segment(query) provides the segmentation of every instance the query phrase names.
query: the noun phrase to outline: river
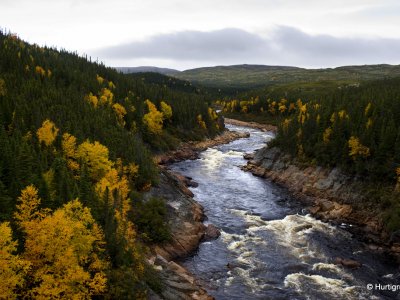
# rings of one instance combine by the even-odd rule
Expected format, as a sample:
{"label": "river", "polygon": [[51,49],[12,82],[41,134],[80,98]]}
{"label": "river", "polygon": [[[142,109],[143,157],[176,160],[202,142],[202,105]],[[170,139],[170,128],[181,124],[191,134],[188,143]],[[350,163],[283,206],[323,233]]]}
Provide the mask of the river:
{"label": "river", "polygon": [[[398,271],[389,259],[378,253],[374,253],[352,236],[348,231],[320,221],[305,213],[299,204],[282,188],[264,179],[259,178],[241,170],[240,166],[246,164],[243,154],[252,152],[264,146],[267,141],[273,138],[273,134],[249,128],[227,125],[230,130],[250,132],[250,137],[212,148],[202,152],[199,159],[175,163],[170,168],[192,178],[200,185],[196,188],[191,188],[196,200],[204,206],[207,217],[206,223],[212,223],[222,230],[219,239],[202,243],[195,254],[181,262],[216,299],[400,299],[399,293],[391,290],[380,291],[375,289],[375,285],[380,283],[383,290],[385,285],[400,283],[398,279]],[[362,267],[353,270],[332,263],[336,257],[352,259],[362,263]],[[368,291],[367,284],[373,284],[373,291]]]}

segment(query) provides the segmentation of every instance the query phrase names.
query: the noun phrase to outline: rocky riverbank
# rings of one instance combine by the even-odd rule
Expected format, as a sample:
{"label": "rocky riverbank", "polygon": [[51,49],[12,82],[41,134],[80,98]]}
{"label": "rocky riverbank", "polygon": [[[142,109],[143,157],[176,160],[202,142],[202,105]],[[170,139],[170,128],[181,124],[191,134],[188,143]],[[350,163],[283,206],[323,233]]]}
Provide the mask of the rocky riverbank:
{"label": "rocky riverbank", "polygon": [[161,295],[151,294],[149,299],[166,299],[170,300],[181,299],[191,299],[208,300],[213,299],[201,286],[191,274],[173,260],[186,257],[194,252],[202,241],[217,238],[220,233],[218,229],[210,223],[207,227],[202,223],[205,217],[202,206],[193,199],[193,194],[188,187],[197,185],[191,179],[168,170],[167,164],[188,159],[198,159],[200,152],[210,147],[227,143],[240,138],[249,137],[248,133],[242,133],[226,130],[224,133],[213,139],[209,139],[198,142],[192,142],[184,143],[176,150],[154,157],[155,162],[160,165],[160,180],[157,186],[152,187],[150,191],[145,194],[145,200],[154,197],[161,197],[165,200],[167,208],[167,217],[171,231],[172,240],[164,245],[156,245],[152,247],[152,255],[149,259],[149,261],[159,273],[164,285],[163,290]]}
{"label": "rocky riverbank", "polygon": [[277,131],[277,127],[273,125],[267,124],[262,124],[254,122],[250,122],[242,121],[234,119],[225,118],[224,120],[225,124],[229,124],[239,126],[243,126],[257,129],[267,132],[265,131],[270,131],[275,133]]}
{"label": "rocky riverbank", "polygon": [[150,299],[166,299],[170,300],[181,299],[195,299],[208,300],[213,299],[196,281],[185,269],[173,261],[175,259],[185,257],[189,255],[195,251],[206,233],[207,227],[201,222],[205,219],[202,206],[195,201],[191,196],[192,195],[180,177],[162,168],[160,175],[160,180],[157,186],[153,187],[149,192],[145,194],[145,200],[154,197],[161,197],[165,200],[167,208],[167,217],[171,231],[171,241],[162,245],[156,245],[152,247],[152,255],[149,259],[149,261],[159,273],[163,281],[163,287],[161,297],[155,294],[151,295]]}
{"label": "rocky riverbank", "polygon": [[201,141],[182,143],[178,148],[178,149],[154,156],[154,160],[157,164],[162,165],[170,164],[176,162],[189,159],[193,160],[198,158],[200,152],[206,150],[207,148],[223,144],[226,144],[237,139],[242,138],[248,137],[250,135],[247,133],[238,132],[226,130],[221,134],[212,139],[208,139]]}
{"label": "rocky riverbank", "polygon": [[295,160],[281,152],[278,148],[270,148],[266,147],[244,157],[249,161],[242,169],[251,172],[256,176],[267,178],[287,188],[294,196],[302,201],[309,213],[322,220],[331,222],[347,229],[369,245],[370,250],[387,251],[399,258],[400,242],[390,240],[390,235],[384,228],[380,212],[367,201],[365,193],[365,184],[355,178],[345,175],[338,169],[328,169],[315,166],[301,167]]}

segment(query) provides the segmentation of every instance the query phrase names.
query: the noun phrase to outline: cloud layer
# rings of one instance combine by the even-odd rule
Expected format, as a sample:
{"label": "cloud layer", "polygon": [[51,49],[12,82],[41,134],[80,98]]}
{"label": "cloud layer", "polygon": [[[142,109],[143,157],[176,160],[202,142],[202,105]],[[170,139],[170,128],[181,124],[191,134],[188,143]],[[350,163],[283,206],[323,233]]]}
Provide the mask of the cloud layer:
{"label": "cloud layer", "polygon": [[144,59],[161,59],[179,62],[190,61],[206,65],[219,64],[234,64],[249,63],[283,65],[291,65],[311,67],[334,66],[354,64],[400,63],[400,39],[376,38],[342,38],[329,35],[311,35],[292,27],[278,26],[265,37],[239,29],[233,28],[205,32],[199,31],[183,31],[167,34],[155,35],[145,40],[112,46],[94,51],[100,58],[108,60],[121,59],[133,60]]}

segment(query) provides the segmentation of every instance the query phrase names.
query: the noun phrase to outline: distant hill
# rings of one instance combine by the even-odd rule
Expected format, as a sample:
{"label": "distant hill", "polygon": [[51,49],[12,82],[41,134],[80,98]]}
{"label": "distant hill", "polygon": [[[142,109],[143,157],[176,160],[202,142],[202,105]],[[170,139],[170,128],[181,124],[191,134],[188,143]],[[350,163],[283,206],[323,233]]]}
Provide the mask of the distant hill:
{"label": "distant hill", "polygon": [[133,73],[138,73],[151,72],[163,74],[168,75],[174,75],[181,72],[178,70],[167,68],[162,68],[150,66],[140,66],[138,67],[115,67],[116,70],[126,74]]}
{"label": "distant hill", "polygon": [[388,78],[396,77],[400,76],[400,65],[382,65],[343,66],[345,67],[319,69],[311,69],[283,66],[249,65],[218,66],[214,67],[199,68],[187,70],[171,75],[182,80],[187,80],[193,83],[209,87],[242,91],[252,89],[298,82],[304,83],[325,81],[346,83],[347,84],[357,84],[361,81]]}

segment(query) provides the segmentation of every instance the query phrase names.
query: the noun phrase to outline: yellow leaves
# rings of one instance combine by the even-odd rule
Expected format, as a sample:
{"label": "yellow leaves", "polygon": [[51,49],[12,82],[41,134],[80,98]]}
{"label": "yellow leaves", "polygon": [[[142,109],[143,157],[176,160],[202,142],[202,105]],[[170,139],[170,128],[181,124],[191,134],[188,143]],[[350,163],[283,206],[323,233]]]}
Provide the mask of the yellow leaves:
{"label": "yellow leaves", "polygon": [[307,110],[307,104],[302,105],[299,109],[299,111],[303,114],[305,114]]}
{"label": "yellow leaves", "polygon": [[202,116],[200,113],[196,118],[197,120],[197,122],[201,128],[206,129],[207,129],[206,123],[203,121]]}
{"label": "yellow leaves", "polygon": [[288,111],[290,112],[296,109],[296,107],[294,103],[290,103],[289,106]]}
{"label": "yellow leaves", "polygon": [[101,85],[104,81],[104,78],[100,76],[97,74],[96,77],[97,82]]}
{"label": "yellow leaves", "polygon": [[307,104],[303,104],[301,100],[302,99],[298,99],[296,103],[298,108],[298,122],[303,125],[308,115],[307,112]]}
{"label": "yellow leaves", "polygon": [[239,104],[241,108],[246,107],[244,106],[248,106],[249,102],[247,101],[240,101]]}
{"label": "yellow leaves", "polygon": [[361,143],[357,137],[351,136],[348,142],[349,150],[350,148],[349,155],[351,158],[356,159],[358,156],[366,158],[367,157],[370,155],[370,151],[369,148],[361,144]]}
{"label": "yellow leaves", "polygon": [[318,114],[316,118],[316,121],[318,125],[319,125],[321,118],[320,114]]}
{"label": "yellow leaves", "polygon": [[366,125],[366,129],[372,128],[371,127],[373,124],[373,122],[371,118],[368,118]]}
{"label": "yellow leaves", "polygon": [[237,109],[236,108],[240,106],[239,103],[239,101],[237,100],[232,100],[231,103],[231,112],[233,112]]}
{"label": "yellow leaves", "polygon": [[32,279],[30,283],[33,287],[30,292],[38,299],[89,299],[94,295],[100,294],[106,290],[106,278],[104,272],[108,266],[107,262],[102,259],[104,240],[103,234],[91,215],[89,209],[84,207],[77,199],[68,203],[53,213],[40,220],[36,220],[33,227],[26,230],[26,237],[24,257],[32,263],[32,268],[30,276]]}
{"label": "yellow leaves", "polygon": [[298,119],[299,123],[304,124],[305,121],[307,116],[306,114],[301,113],[301,110],[298,117]]}
{"label": "yellow leaves", "polygon": [[338,112],[338,116],[340,120],[347,119],[349,119],[349,116],[345,110],[341,110]]}
{"label": "yellow leaves", "polygon": [[326,145],[327,144],[330,142],[330,138],[332,133],[332,128],[328,127],[329,128],[326,128],[323,134],[323,141]]}
{"label": "yellow leaves", "polygon": [[40,66],[36,66],[35,68],[35,72],[39,75],[43,77],[45,77],[46,73],[46,71]]}
{"label": "yellow leaves", "polygon": [[143,186],[142,186],[140,191],[144,192],[148,192],[151,188],[151,186],[152,186],[150,182],[145,183]]}
{"label": "yellow leaves", "polygon": [[92,94],[90,91],[89,95],[85,96],[85,100],[95,107],[96,109],[98,105],[98,103],[99,101],[97,96]]}
{"label": "yellow leaves", "polygon": [[47,119],[42,123],[42,127],[41,127],[37,130],[37,134],[39,141],[40,142],[44,142],[46,146],[50,146],[54,141],[57,136],[59,130],[55,125],[54,123]]}
{"label": "yellow leaves", "polygon": [[112,168],[96,185],[95,188],[96,192],[100,198],[104,198],[106,192],[108,192],[107,196],[110,201],[109,205],[116,208],[116,204],[127,199],[130,191],[129,184],[128,180],[127,180],[126,176],[119,177],[117,169]]}
{"label": "yellow leaves", "polygon": [[115,84],[111,81],[108,82],[108,87],[111,89],[115,89],[116,88]]}
{"label": "yellow leaves", "polygon": [[8,222],[3,222],[5,223],[0,223],[0,250],[1,248],[0,255],[0,259],[4,259],[6,255],[10,255],[17,250],[17,243],[16,241],[12,241],[12,232]]}
{"label": "yellow leaves", "polygon": [[106,88],[102,88],[101,92],[100,93],[99,103],[103,105],[108,104],[106,105],[111,105],[113,102],[114,95],[111,91],[110,89]]}
{"label": "yellow leaves", "polygon": [[288,128],[290,124],[291,120],[286,118],[283,122],[282,125],[284,131],[287,132]]}
{"label": "yellow leaves", "polygon": [[285,104],[289,101],[287,99],[283,98],[282,98],[279,103],[279,105],[287,105]]}
{"label": "yellow leaves", "polygon": [[166,103],[167,102],[161,101],[160,106],[161,104],[161,110],[163,114],[163,118],[166,119],[171,119],[173,114],[172,111],[172,110],[171,106]]}
{"label": "yellow leaves", "polygon": [[218,116],[215,110],[213,110],[210,106],[208,109],[208,114],[211,120],[216,121],[218,118]]}
{"label": "yellow leaves", "polygon": [[85,163],[87,164],[91,177],[95,180],[98,180],[104,176],[111,168],[113,164],[108,158],[109,156],[109,151],[107,147],[103,145],[96,141],[92,144],[90,141],[86,141],[79,145],[76,153],[77,159],[81,159]]}
{"label": "yellow leaves", "polygon": [[242,106],[241,111],[241,112],[246,113],[248,113],[248,107],[249,106],[246,105]]}
{"label": "yellow leaves", "polygon": [[4,80],[2,79],[0,79],[0,96],[5,96],[7,93],[6,85]]}
{"label": "yellow leaves", "polygon": [[25,229],[31,226],[32,221],[39,218],[43,217],[49,212],[45,210],[41,211],[38,210],[41,200],[38,196],[38,190],[34,185],[30,185],[21,191],[21,195],[18,199],[18,203],[16,206],[16,212],[14,213],[14,217],[20,227]]}
{"label": "yellow leaves", "polygon": [[75,158],[76,156],[76,137],[68,133],[64,133],[62,137],[62,150],[65,157],[70,158]]}
{"label": "yellow leaves", "polygon": [[330,119],[331,123],[334,123],[336,119],[336,113],[335,112],[333,113],[332,114]]}
{"label": "yellow leaves", "polygon": [[369,113],[371,109],[372,105],[370,102],[369,102],[364,111],[364,115],[367,116]]}
{"label": "yellow leaves", "polygon": [[130,208],[130,204],[129,200],[124,200],[123,202],[122,200],[122,205],[121,209],[117,210],[115,210],[115,218],[117,222],[117,226],[116,235],[121,239],[125,239],[127,243],[123,243],[125,244],[125,250],[128,251],[135,248],[135,243],[136,233],[134,229],[133,224],[129,221],[128,217],[128,213]]}
{"label": "yellow leaves", "polygon": [[131,180],[135,180],[133,179],[137,178],[139,171],[139,166],[134,163],[130,163],[128,166],[124,166],[123,169],[124,174]]}
{"label": "yellow leaves", "polygon": [[28,271],[30,266],[29,262],[25,261],[18,256],[13,254],[17,249],[17,242],[12,240],[12,231],[8,221],[0,224],[0,295],[0,299],[17,299],[17,289],[23,286],[24,282],[24,277]]}
{"label": "yellow leaves", "polygon": [[286,104],[280,104],[278,110],[279,108],[280,113],[284,113],[287,109],[285,105]]}
{"label": "yellow leaves", "polygon": [[149,112],[143,116],[143,122],[149,132],[156,135],[160,135],[162,133],[163,123],[163,113],[158,111],[156,107],[150,100],[146,100],[145,103],[147,104]]}
{"label": "yellow leaves", "polygon": [[117,116],[118,123],[122,126],[126,125],[125,124],[124,118],[127,113],[125,107],[118,103],[115,103],[112,107]]}
{"label": "yellow leaves", "polygon": [[63,155],[65,156],[67,162],[67,166],[70,170],[74,172],[78,171],[80,166],[76,159],[77,154],[76,153],[77,149],[76,142],[76,138],[72,135],[68,133],[65,133],[62,137],[62,142],[61,146],[62,146]]}
{"label": "yellow leaves", "polygon": [[[36,74],[40,75],[42,77],[46,77],[46,75],[49,79],[52,75],[52,73],[50,69],[49,68],[46,72],[46,70],[40,66],[36,66],[35,69]],[[25,67],[26,71],[29,71],[29,66],[27,66]]]}
{"label": "yellow leaves", "polygon": [[272,114],[275,114],[276,112],[276,107],[275,109],[276,103],[276,101],[271,102],[273,103],[269,103],[268,107],[268,111]]}
{"label": "yellow leaves", "polygon": [[301,109],[299,108],[301,108],[303,104],[301,99],[298,99],[296,102],[296,104],[299,110]]}

